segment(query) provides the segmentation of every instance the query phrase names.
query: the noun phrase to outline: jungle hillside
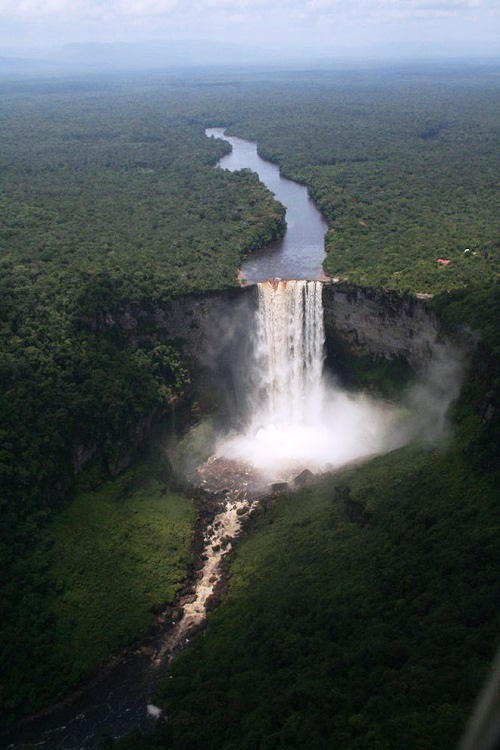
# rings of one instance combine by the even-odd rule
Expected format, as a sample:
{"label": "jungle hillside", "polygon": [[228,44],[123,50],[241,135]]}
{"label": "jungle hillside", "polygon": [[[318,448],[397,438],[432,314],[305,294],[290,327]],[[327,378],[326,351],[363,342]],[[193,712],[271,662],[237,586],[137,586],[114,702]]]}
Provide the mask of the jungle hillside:
{"label": "jungle hillside", "polygon": [[192,557],[190,538],[195,511],[165,456],[146,444],[154,426],[180,403],[193,413],[200,409],[181,343],[167,345],[151,333],[140,346],[99,322],[135,303],[145,310],[179,296],[235,287],[240,260],[284,233],[284,211],[253,173],[213,169],[229,145],[205,136],[205,127],[224,126],[231,133],[257,142],[260,155],[278,164],[283,174],[306,185],[328,223],[324,272],[349,283],[426,297],[450,336],[467,347],[467,378],[451,414],[452,437],[445,446],[411,446],[291,495],[285,494],[256,518],[228,567],[229,586],[200,639],[175,663],[172,679],[157,690],[168,717],[151,737],[131,736],[116,747],[193,749],[294,748],[455,748],[499,643],[500,520],[498,490],[500,446],[499,231],[498,203],[500,80],[494,66],[476,66],[254,73],[246,72],[0,80],[0,346],[0,455],[1,489],[0,708],[4,727],[58,700],[92,674],[114,652],[150,629],[160,608],[174,601]]}

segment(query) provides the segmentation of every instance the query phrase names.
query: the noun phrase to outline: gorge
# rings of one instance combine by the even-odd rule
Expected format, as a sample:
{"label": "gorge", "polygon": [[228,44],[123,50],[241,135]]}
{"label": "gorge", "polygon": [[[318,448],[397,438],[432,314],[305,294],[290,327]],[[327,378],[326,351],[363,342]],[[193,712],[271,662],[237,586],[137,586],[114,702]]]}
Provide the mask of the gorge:
{"label": "gorge", "polygon": [[[184,297],[147,309],[132,303],[118,311],[103,313],[95,322],[95,330],[116,330],[138,345],[148,337],[161,342],[183,339],[183,353],[195,372],[195,386],[208,390],[221,407],[225,428],[218,431],[213,455],[198,470],[199,489],[216,499],[214,519],[206,526],[199,578],[182,602],[183,617],[173,630],[121,665],[80,703],[76,713],[69,708],[62,709],[66,719],[50,716],[48,730],[34,724],[21,731],[20,739],[45,736],[40,746],[47,748],[72,748],[78,736],[79,747],[93,748],[100,734],[108,725],[117,736],[136,726],[147,728],[156,714],[147,708],[153,683],[205,619],[207,603],[221,577],[218,566],[238,534],[242,522],[269,491],[269,484],[292,483],[302,472],[323,473],[351,461],[393,449],[430,430],[437,439],[444,426],[445,413],[460,384],[461,358],[447,345],[442,344],[438,321],[419,300],[382,294],[329,281],[319,281],[318,242],[314,241],[304,269],[296,259],[293,268],[272,265],[272,274],[288,280],[261,281],[258,277],[268,274],[257,265],[244,272],[248,281],[256,282],[240,289]],[[419,428],[409,413],[411,398],[397,408],[363,395],[350,394],[332,380],[324,379],[323,362],[328,353],[328,369],[335,370],[335,360],[347,352],[356,357],[403,359],[420,375]],[[422,404],[438,402],[439,420],[431,408],[427,419]]]}

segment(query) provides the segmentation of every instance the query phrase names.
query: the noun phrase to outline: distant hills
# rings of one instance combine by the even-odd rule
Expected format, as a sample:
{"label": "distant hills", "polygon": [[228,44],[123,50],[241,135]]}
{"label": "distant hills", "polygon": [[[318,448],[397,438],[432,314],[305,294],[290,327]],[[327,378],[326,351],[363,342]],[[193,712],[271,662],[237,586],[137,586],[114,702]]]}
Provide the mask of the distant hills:
{"label": "distant hills", "polygon": [[33,73],[93,72],[99,70],[107,71],[202,67],[242,65],[278,62],[282,56],[278,51],[268,50],[264,51],[254,48],[236,44],[194,40],[167,40],[158,42],[116,43],[70,43],[48,53],[39,52],[40,57],[8,56],[0,56],[0,74]]}
{"label": "distant hills", "polygon": [[137,68],[187,67],[194,66],[256,62],[263,53],[257,49],[236,44],[194,40],[167,40],[156,42],[118,43],[78,43],[66,44],[62,49],[60,57],[61,61],[73,65],[84,65],[84,67]]}
{"label": "distant hills", "polygon": [[72,42],[58,48],[39,50],[13,50],[10,55],[0,55],[0,76],[35,74],[67,74],[92,72],[201,68],[205,67],[258,66],[305,66],[315,68],[333,64],[382,63],[410,60],[431,61],[456,60],[464,57],[464,52],[446,45],[431,47],[416,42],[409,46],[372,47],[368,49],[345,44],[312,50],[306,47],[291,46],[282,42],[273,47],[261,47],[237,43],[203,40],[176,40],[101,43],[103,42]]}

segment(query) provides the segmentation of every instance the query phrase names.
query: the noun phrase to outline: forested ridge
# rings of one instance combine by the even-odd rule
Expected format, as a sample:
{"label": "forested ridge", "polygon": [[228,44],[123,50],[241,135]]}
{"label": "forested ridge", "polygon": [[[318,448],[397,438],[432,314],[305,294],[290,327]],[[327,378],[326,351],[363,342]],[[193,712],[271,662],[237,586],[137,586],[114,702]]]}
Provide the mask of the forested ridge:
{"label": "forested ridge", "polygon": [[120,748],[265,748],[340,747],[370,750],[377,748],[455,748],[474,701],[487,676],[498,635],[498,493],[493,479],[472,474],[457,450],[426,451],[406,449],[375,460],[355,472],[345,472],[319,486],[285,497],[255,520],[232,565],[229,592],[209,622],[206,634],[174,666],[171,678],[159,689],[157,699],[167,712],[168,720],[158,728],[156,740],[117,743]]}
{"label": "forested ridge", "polygon": [[190,377],[178,348],[151,340],[139,348],[131,346],[126,337],[95,328],[96,319],[133,301],[148,309],[175,296],[235,285],[238,266],[243,254],[283,233],[283,210],[251,172],[226,173],[213,167],[229,145],[205,138],[203,127],[184,116],[177,97],[149,91],[90,85],[86,89],[55,86],[56,92],[2,96],[1,135],[1,360],[1,440],[2,500],[1,568],[4,581],[1,623],[3,689],[0,694],[8,718],[20,708],[31,710],[59,696],[69,681],[45,679],[50,671],[64,675],[51,634],[53,585],[44,527],[74,482],[75,465],[88,455],[113,470],[136,443],[138,421],[168,409],[169,403],[187,391]]}
{"label": "forested ridge", "polygon": [[[1,131],[1,424],[3,609],[1,619],[2,708],[7,721],[57,699],[115,649],[146,629],[156,606],[174,596],[189,558],[190,507],[171,488],[169,467],[160,459],[109,480],[123,453],[135,445],[137,423],[190,390],[190,375],[179,348],[152,341],[137,349],[115,331],[96,330],[95,317],[133,302],[147,309],[174,296],[234,285],[241,257],[283,231],[283,212],[250,172],[228,174],[213,168],[228,144],[204,136],[204,127],[223,125],[236,135],[257,140],[261,155],[278,163],[285,175],[304,182],[328,221],[326,273],[358,284],[435,295],[431,301],[453,334],[470,342],[469,377],[453,413],[455,440],[446,448],[407,449],[293,497],[285,497],[257,519],[230,568],[231,586],[201,641],[175,666],[174,677],[158,694],[170,717],[153,738],[130,737],[123,747],[228,748],[330,747],[332,741],[347,748],[401,748],[454,747],[497,645],[500,556],[498,502],[499,415],[500,411],[497,176],[498,170],[498,79],[487,69],[466,73],[416,71],[257,75],[122,81],[2,85]],[[136,576],[129,600],[143,613],[132,620],[117,599],[126,588],[129,546],[135,549],[129,565],[153,578],[146,589]],[[94,460],[74,487],[74,446],[93,450]],[[72,655],[94,633],[112,633],[104,648]],[[155,549],[170,549],[160,568],[146,549],[155,528]],[[109,612],[98,623],[103,601],[122,619],[117,626]],[[120,566],[115,592],[103,572]]]}

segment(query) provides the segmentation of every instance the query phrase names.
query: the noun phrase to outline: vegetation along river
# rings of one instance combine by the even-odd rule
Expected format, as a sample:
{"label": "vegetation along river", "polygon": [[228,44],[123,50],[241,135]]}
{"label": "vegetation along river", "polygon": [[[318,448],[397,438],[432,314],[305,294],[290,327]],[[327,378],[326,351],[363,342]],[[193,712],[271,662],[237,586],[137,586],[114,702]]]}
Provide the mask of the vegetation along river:
{"label": "vegetation along river", "polygon": [[[7,748],[35,747],[47,750],[90,750],[98,747],[104,735],[119,737],[136,728],[147,730],[156,721],[156,710],[149,702],[158,677],[164,675],[173,656],[189,642],[189,634],[205,620],[205,604],[220,576],[214,569],[231,547],[229,539],[238,536],[242,516],[252,511],[253,499],[250,491],[233,489],[225,497],[221,497],[214,519],[201,534],[206,571],[198,579],[186,602],[180,602],[184,609],[183,620],[139,645],[132,652],[120,656],[89,685],[64,704],[19,728],[7,741]],[[303,186],[281,176],[278,167],[258,157],[256,144],[234,137],[225,137],[223,128],[211,128],[206,131],[207,135],[228,140],[233,151],[219,161],[218,167],[232,171],[247,168],[257,173],[260,179],[286,208],[287,229],[284,238],[253,254],[242,266],[240,275],[250,283],[274,279],[321,279],[323,275],[324,241],[327,225]],[[199,480],[206,487],[211,465],[203,468]]]}
{"label": "vegetation along river", "polygon": [[211,128],[206,130],[207,135],[226,140],[231,144],[233,150],[219,161],[219,167],[233,171],[247,168],[257,173],[261,181],[273,192],[277,199],[286,209],[287,230],[283,238],[256,252],[242,264],[241,274],[248,282],[258,282],[276,278],[317,280],[323,277],[322,264],[325,256],[324,239],[327,228],[327,224],[310,197],[306,188],[291,180],[282,177],[277,166],[261,158],[257,152],[257,144],[231,136],[226,136],[224,128]]}

